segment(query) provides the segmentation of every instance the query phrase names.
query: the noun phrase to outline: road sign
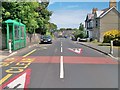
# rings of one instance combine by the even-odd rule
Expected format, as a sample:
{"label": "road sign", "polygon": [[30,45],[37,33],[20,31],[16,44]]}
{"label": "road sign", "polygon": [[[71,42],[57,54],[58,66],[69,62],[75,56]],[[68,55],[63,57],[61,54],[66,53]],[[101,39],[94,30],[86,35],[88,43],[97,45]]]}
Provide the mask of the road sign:
{"label": "road sign", "polygon": [[67,49],[78,54],[81,54],[82,50],[81,48],[69,48]]}
{"label": "road sign", "polygon": [[4,88],[5,90],[8,89],[13,89],[24,88],[22,89],[28,88],[28,85],[30,81],[30,75],[31,69],[28,69],[23,72],[14,77],[7,82],[1,86],[3,90]]}

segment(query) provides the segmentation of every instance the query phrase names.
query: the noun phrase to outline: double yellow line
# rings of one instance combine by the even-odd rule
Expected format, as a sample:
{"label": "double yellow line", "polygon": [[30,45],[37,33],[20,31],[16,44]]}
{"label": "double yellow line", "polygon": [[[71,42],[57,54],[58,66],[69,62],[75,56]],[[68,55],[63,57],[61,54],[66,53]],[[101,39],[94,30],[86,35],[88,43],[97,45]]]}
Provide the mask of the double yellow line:
{"label": "double yellow line", "polygon": [[[0,80],[0,85],[4,83],[7,79],[11,77],[13,74],[8,74]],[[36,49],[33,50],[22,57],[27,57],[28,56],[36,51]]]}
{"label": "double yellow line", "polygon": [[27,57],[28,56],[36,51],[36,49],[33,50],[27,54],[22,57]]}

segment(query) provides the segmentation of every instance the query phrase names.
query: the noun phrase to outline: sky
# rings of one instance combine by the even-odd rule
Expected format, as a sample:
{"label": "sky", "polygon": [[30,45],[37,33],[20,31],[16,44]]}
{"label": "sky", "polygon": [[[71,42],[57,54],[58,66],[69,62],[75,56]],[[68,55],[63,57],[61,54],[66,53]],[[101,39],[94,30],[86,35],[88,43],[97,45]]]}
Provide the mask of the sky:
{"label": "sky", "polygon": [[103,2],[106,0],[103,1],[102,0],[98,2],[90,2],[90,1],[88,2],[87,0],[83,0],[85,1],[83,2],[79,0],[60,0],[62,1],[58,0],[60,1],[56,0],[50,0],[50,5],[48,7],[49,10],[53,12],[52,16],[51,17],[50,22],[57,24],[58,28],[78,28],[80,23],[83,23],[83,25],[87,14],[90,13],[91,13],[92,9],[94,8],[98,8],[98,10],[101,10],[109,7],[109,2],[107,0],[105,1],[107,2]]}

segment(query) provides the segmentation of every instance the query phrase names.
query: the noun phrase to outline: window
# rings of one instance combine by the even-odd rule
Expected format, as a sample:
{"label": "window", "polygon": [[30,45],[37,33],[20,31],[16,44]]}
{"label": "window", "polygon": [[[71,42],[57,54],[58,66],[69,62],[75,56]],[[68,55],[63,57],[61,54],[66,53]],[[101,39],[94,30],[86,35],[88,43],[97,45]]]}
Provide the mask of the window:
{"label": "window", "polygon": [[21,26],[21,39],[24,39],[24,26]]}
{"label": "window", "polygon": [[96,27],[98,27],[98,21],[96,21]]}
{"label": "window", "polygon": [[17,26],[14,27],[15,33],[15,40],[18,40],[19,38],[19,27]]}
{"label": "window", "polygon": [[90,27],[93,27],[93,21],[90,21]]}

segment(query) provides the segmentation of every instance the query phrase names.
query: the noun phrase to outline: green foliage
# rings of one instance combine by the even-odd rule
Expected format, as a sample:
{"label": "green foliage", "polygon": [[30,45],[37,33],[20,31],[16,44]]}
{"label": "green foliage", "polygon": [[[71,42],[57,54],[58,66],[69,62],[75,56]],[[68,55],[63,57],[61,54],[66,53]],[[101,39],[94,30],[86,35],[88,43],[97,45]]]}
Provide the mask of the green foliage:
{"label": "green foliage", "polygon": [[80,29],[75,29],[74,35],[76,39],[77,38],[79,37],[80,38],[86,38],[87,35],[86,34],[84,30],[84,26],[81,22],[79,28]]}
{"label": "green foliage", "polygon": [[55,32],[57,29],[57,25],[53,23],[49,23],[49,26],[50,32]]}
{"label": "green foliage", "polygon": [[80,31],[84,31],[84,26],[81,22],[79,28]]}
{"label": "green foliage", "polygon": [[60,31],[63,31],[67,29],[65,28],[60,28],[59,32]]}
{"label": "green foliage", "polygon": [[79,29],[76,28],[60,28],[59,31],[63,31],[68,30],[75,31]]}
{"label": "green foliage", "polygon": [[111,30],[104,33],[104,42],[108,43],[112,40],[120,39],[120,31],[118,30]]}
{"label": "green foliage", "polygon": [[114,41],[114,45],[120,45],[120,31],[118,30],[111,30],[104,33],[104,41],[102,42],[106,43],[110,43],[111,39],[112,40]]}
{"label": "green foliage", "polygon": [[79,38],[77,37],[81,38],[85,38],[86,37],[86,33],[83,31],[81,31],[77,30],[74,34],[75,38]]}
{"label": "green foliage", "polygon": [[37,32],[45,34],[43,33],[46,33],[47,30],[50,30],[49,25],[50,16],[52,15],[52,12],[47,10],[47,5],[48,7],[49,2],[40,2],[42,3],[36,2],[25,2],[23,1],[25,0],[21,0],[24,2],[6,2],[2,2],[2,17],[3,21],[8,20],[6,19],[11,19],[19,21],[20,18],[21,22],[25,24],[27,29],[27,32],[32,33],[34,33],[37,28],[38,31]]}

